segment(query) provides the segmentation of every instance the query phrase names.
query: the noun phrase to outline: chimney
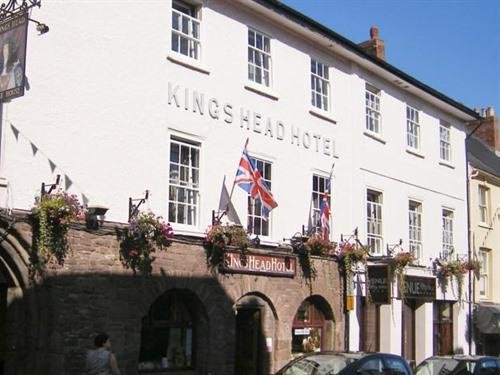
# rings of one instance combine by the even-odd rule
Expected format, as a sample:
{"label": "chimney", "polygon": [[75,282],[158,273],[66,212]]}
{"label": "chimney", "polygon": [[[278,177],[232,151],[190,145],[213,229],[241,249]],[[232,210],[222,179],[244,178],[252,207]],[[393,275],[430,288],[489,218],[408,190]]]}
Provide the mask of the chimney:
{"label": "chimney", "polygon": [[385,61],[385,50],[384,41],[379,38],[379,29],[375,26],[370,27],[370,40],[358,44],[365,52],[373,56]]}
{"label": "chimney", "polygon": [[478,129],[475,134],[479,138],[485,143],[496,151],[500,151],[500,124],[499,119],[495,115],[495,110],[491,107],[480,109],[479,114],[484,117],[483,123]]}

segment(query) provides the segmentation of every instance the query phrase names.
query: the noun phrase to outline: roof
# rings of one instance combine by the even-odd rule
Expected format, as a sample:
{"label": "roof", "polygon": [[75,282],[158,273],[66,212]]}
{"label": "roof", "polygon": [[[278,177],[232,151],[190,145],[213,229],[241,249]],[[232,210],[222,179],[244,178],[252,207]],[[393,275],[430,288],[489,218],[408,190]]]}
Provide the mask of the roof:
{"label": "roof", "polygon": [[466,142],[468,160],[473,167],[480,170],[488,173],[500,178],[500,157],[495,153],[496,152],[476,137],[470,137]]}
{"label": "roof", "polygon": [[357,44],[301,13],[277,0],[252,0],[278,13],[311,30],[319,33],[326,37],[331,39],[363,58],[380,67],[440,100],[472,117],[476,119],[481,119],[482,117],[472,109],[460,103],[438,91],[409,75],[383,60],[377,58],[369,54]]}

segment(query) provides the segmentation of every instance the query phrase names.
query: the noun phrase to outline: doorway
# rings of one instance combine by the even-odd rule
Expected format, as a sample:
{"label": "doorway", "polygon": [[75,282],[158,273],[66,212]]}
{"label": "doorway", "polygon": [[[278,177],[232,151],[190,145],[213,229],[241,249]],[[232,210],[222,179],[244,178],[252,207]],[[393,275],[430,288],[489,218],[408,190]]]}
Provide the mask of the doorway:
{"label": "doorway", "polygon": [[415,301],[407,300],[402,303],[402,356],[409,361],[415,361],[415,315],[416,305]]}
{"label": "doorway", "polygon": [[262,323],[262,316],[261,309],[257,308],[238,308],[236,318],[236,354],[235,373],[241,375],[262,375],[262,352],[263,346]]}

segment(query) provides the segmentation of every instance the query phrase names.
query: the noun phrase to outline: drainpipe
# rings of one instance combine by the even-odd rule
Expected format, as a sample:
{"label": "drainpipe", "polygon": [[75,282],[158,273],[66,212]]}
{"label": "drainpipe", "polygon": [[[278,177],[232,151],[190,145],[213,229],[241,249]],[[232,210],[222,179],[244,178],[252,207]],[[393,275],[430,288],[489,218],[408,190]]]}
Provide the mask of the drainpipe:
{"label": "drainpipe", "polygon": [[[467,141],[479,128],[483,124],[482,117],[478,122],[478,123],[472,131],[467,135],[465,139],[465,143],[466,179],[466,198],[467,220],[467,235],[468,249],[467,258],[469,262],[472,260],[472,232],[470,216],[470,189],[469,166],[468,156],[467,149]],[[472,307],[473,303],[475,303],[475,297],[473,289],[473,275],[471,269],[468,272],[468,294],[469,298],[468,303],[468,348],[468,354],[472,356],[472,334],[473,330]]]}

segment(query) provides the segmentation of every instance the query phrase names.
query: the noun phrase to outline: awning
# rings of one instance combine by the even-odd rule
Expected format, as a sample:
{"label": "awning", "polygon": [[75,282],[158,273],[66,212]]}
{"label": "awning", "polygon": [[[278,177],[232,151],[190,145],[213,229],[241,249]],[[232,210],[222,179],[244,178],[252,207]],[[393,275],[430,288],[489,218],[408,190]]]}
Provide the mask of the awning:
{"label": "awning", "polygon": [[488,303],[481,303],[480,305],[479,303],[475,312],[475,320],[477,328],[483,333],[488,334],[500,334],[500,304]]}

